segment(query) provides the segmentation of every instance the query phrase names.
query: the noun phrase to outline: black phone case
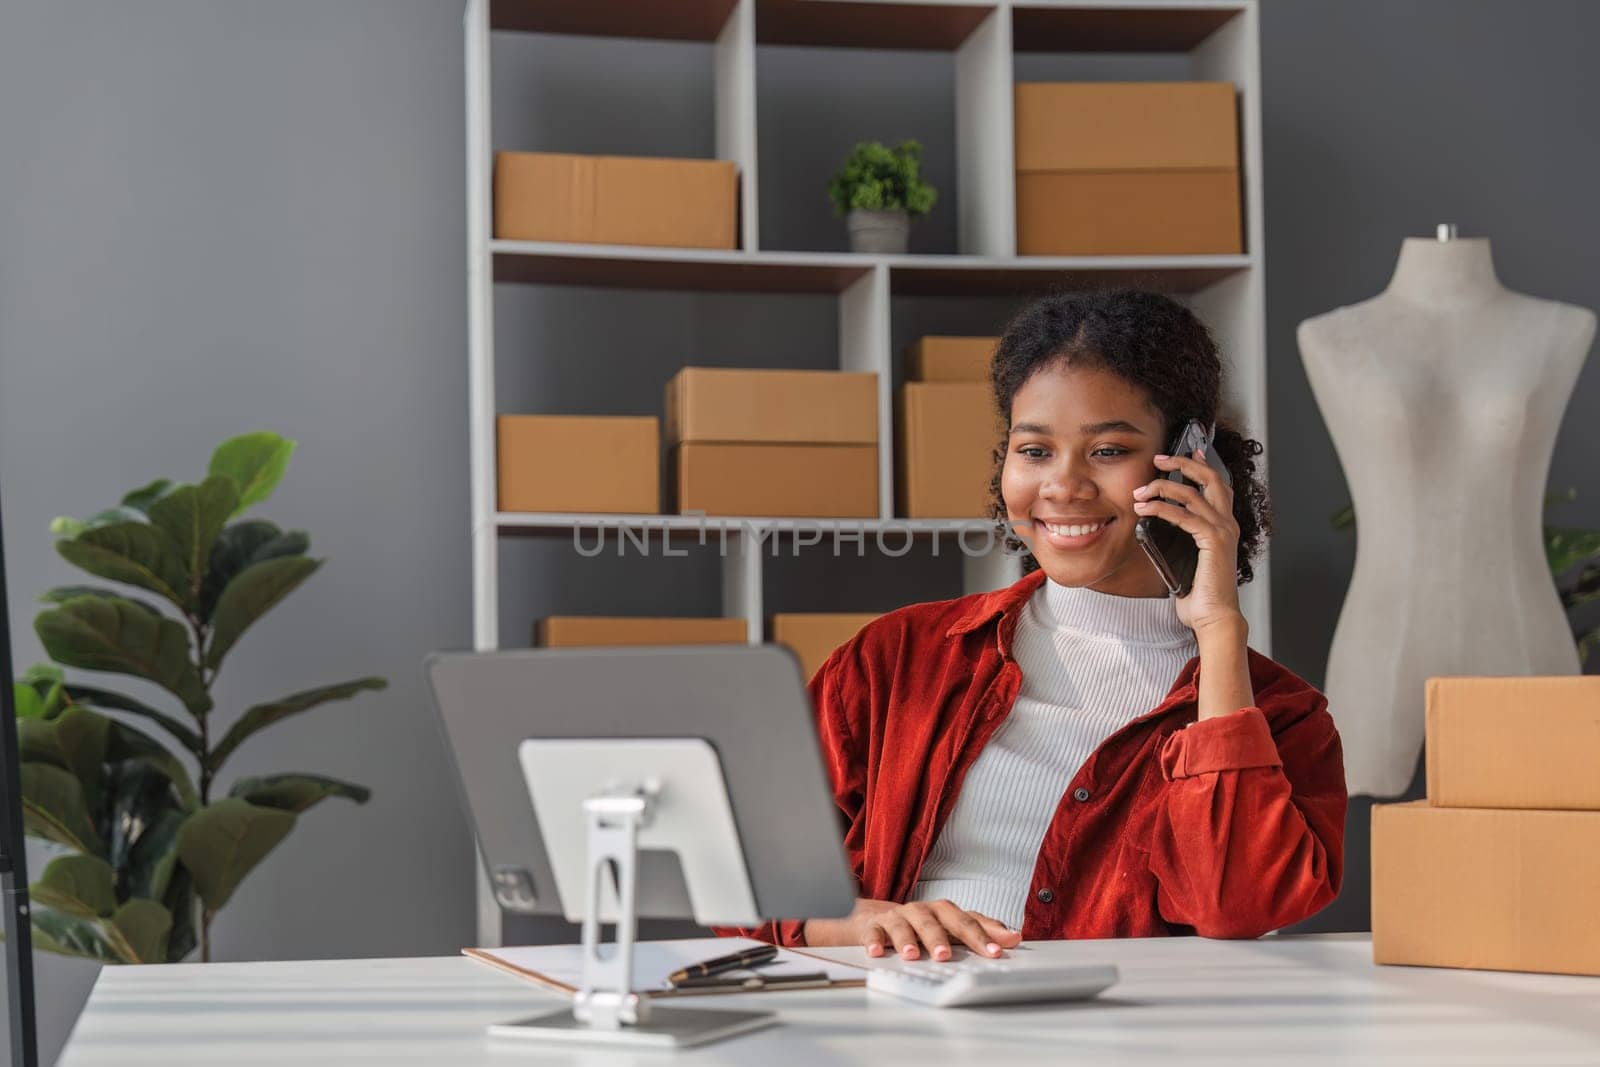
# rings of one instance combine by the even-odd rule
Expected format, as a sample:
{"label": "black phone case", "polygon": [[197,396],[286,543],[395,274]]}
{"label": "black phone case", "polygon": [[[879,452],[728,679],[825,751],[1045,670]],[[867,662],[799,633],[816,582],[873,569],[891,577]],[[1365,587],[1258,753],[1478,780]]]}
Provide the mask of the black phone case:
{"label": "black phone case", "polygon": [[[1165,582],[1172,596],[1185,597],[1191,590],[1198,560],[1198,549],[1192,537],[1180,528],[1162,519],[1147,517],[1139,520],[1136,526],[1136,537]],[[1231,486],[1231,476],[1213,448],[1214,434],[1192,420],[1180,432],[1168,451],[1168,455],[1192,457],[1197,449],[1205,449],[1204,460],[1211,469],[1217,472],[1226,484]],[[1195,484],[1178,472],[1172,470],[1165,477],[1185,485]]]}

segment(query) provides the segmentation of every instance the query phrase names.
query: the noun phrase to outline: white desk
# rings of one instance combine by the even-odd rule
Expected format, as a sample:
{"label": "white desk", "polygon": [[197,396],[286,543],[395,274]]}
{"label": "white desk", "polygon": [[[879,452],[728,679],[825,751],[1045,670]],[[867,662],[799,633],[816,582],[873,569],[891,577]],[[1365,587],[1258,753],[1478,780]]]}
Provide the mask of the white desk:
{"label": "white desk", "polygon": [[1232,942],[1180,939],[1056,943],[1045,947],[1065,961],[1115,961],[1124,980],[1096,1001],[1068,1006],[939,1012],[850,989],[695,999],[695,1003],[775,1008],[784,1022],[765,1031],[682,1053],[563,1049],[489,1041],[482,1027],[559,1004],[560,999],[464,958],[105,967],[61,1061],[65,1067],[312,1065],[515,1064],[759,1064],[764,1067],[854,1062],[928,1066],[943,1062],[1131,1063],[1181,1067],[1206,1063],[1315,1063],[1600,1064],[1600,979],[1373,966],[1364,934]]}

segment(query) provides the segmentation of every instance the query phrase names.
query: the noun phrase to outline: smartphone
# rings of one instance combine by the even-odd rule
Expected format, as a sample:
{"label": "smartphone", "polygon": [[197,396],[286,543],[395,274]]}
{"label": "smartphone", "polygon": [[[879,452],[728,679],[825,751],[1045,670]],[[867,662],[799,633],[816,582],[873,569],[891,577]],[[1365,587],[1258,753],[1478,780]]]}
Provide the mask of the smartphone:
{"label": "smartphone", "polygon": [[[1135,527],[1136,539],[1161,577],[1171,596],[1186,597],[1191,589],[1198,560],[1198,549],[1191,535],[1162,519],[1147,517],[1139,519]],[[1231,476],[1213,448],[1214,428],[1207,428],[1197,421],[1190,420],[1179,432],[1167,450],[1167,455],[1193,457],[1197,450],[1204,448],[1204,462],[1219,475],[1224,484],[1231,487]],[[1171,471],[1165,477],[1185,485],[1195,484],[1177,471]]]}

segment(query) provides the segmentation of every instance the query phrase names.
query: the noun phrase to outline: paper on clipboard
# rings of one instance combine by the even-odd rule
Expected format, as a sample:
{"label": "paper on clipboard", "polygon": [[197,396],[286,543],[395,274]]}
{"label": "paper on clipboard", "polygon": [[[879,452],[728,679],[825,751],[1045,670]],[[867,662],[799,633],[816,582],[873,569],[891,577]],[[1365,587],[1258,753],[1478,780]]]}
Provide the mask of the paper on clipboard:
{"label": "paper on clipboard", "polygon": [[[651,997],[730,993],[727,989],[673,990],[666,981],[668,975],[691,964],[710,958],[761,946],[762,942],[740,938],[704,938],[636,942],[634,949],[634,985],[638,992]],[[509,974],[568,995],[575,994],[582,981],[582,945],[570,944],[542,946],[462,949],[464,955]],[[772,977],[788,974],[827,972],[832,988],[864,986],[865,968],[781,948],[775,960],[750,971],[729,972],[730,976],[756,974]]]}

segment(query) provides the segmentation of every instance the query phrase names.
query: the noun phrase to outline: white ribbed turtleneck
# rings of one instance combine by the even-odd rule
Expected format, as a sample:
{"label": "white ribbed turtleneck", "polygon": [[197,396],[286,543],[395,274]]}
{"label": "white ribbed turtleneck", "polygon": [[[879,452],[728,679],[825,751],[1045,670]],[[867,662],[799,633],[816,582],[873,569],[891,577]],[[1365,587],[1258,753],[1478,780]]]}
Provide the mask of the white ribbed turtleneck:
{"label": "white ribbed turtleneck", "polygon": [[1197,652],[1193,632],[1178,620],[1171,599],[1122,597],[1045,581],[1022,609],[1012,644],[1023,678],[1015,705],[968,770],[955,806],[923,866],[911,900],[948,899],[1020,929],[1038,851],[1067,784],[1097,747],[1125,724],[1153,709],[1164,699],[1182,668]]}

